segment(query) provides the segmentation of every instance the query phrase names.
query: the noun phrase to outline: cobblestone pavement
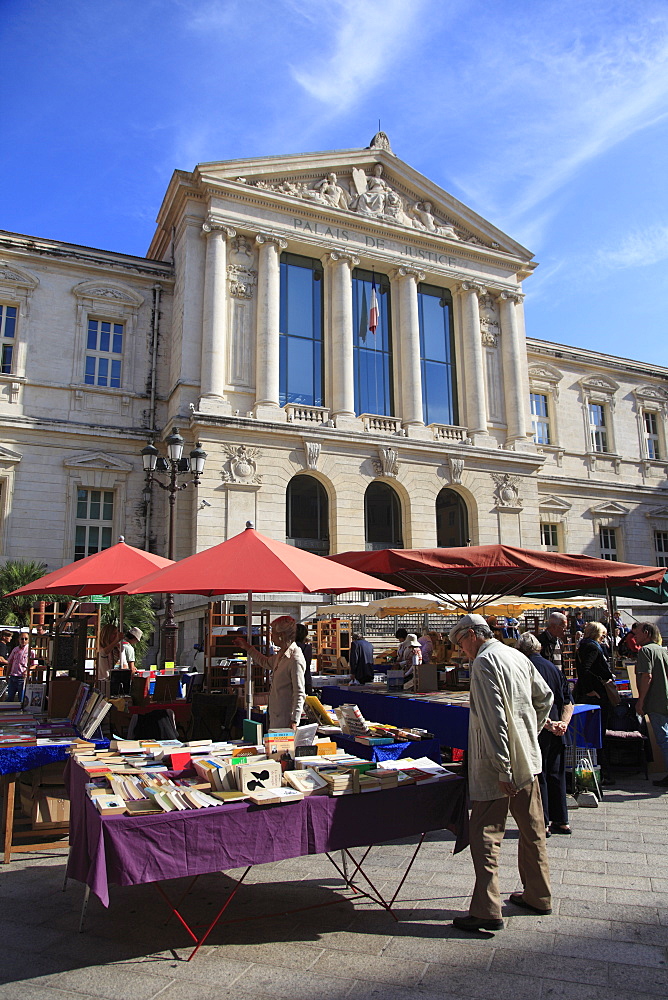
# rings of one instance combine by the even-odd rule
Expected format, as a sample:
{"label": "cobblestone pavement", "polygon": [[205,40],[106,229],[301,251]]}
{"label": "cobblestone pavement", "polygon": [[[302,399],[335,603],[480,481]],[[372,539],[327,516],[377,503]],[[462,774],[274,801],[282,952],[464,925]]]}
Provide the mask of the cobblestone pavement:
{"label": "cobblestone pavement", "polygon": [[[70,881],[66,894],[61,891],[66,853],[19,855],[9,866],[0,866],[0,1000],[72,1000],[86,996],[114,1000],[215,1000],[228,994],[236,1000],[338,1000],[344,998],[390,1000],[477,998],[505,1000],[623,1000],[668,996],[668,795],[641,779],[622,777],[599,808],[572,812],[573,837],[553,837],[548,841],[554,896],[553,916],[536,917],[506,906],[506,928],[495,935],[468,936],[450,926],[451,917],[466,910],[473,877],[469,851],[453,858],[450,835],[430,834],[396,904],[400,923],[371,903],[352,904],[344,898],[325,908],[219,927],[192,962],[183,961],[189,952],[187,935],[174,919],[165,927],[166,909],[151,885],[113,890],[108,911],[92,897],[84,935],[77,933],[82,887]],[[240,890],[235,916],[303,907],[331,900],[341,884],[326,859],[317,856],[255,868],[251,885]],[[374,848],[367,871],[379,885],[391,893],[411,852],[409,842]],[[189,916],[204,921],[215,912],[221,880],[208,876],[199,880],[197,895],[189,898]],[[520,888],[515,864],[516,832],[511,826],[502,849],[501,886],[504,895]]]}

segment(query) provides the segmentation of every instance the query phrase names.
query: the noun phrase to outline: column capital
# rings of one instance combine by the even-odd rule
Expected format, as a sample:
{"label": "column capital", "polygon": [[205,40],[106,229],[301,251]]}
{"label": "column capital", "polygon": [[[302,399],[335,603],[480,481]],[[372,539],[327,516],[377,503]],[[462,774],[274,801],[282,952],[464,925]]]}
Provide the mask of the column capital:
{"label": "column capital", "polygon": [[424,271],[419,269],[407,266],[400,266],[393,271],[391,277],[396,280],[402,278],[410,278],[414,279],[416,283],[424,281],[426,276]]}
{"label": "column capital", "polygon": [[348,264],[351,269],[358,266],[360,262],[360,258],[348,250],[342,249],[335,249],[326,255],[327,262],[335,262],[342,261]]}
{"label": "column capital", "polygon": [[464,291],[473,291],[479,297],[488,294],[488,289],[486,285],[481,282],[472,280],[465,280],[459,284],[459,290]]}
{"label": "column capital", "polygon": [[208,216],[202,225],[202,234],[206,237],[214,233],[220,233],[227,239],[233,239],[236,235],[236,230],[229,226],[216,220],[212,216]]}
{"label": "column capital", "polygon": [[499,297],[502,301],[510,301],[518,304],[523,301],[524,297],[523,293],[512,290],[505,289],[500,292]]}
{"label": "column capital", "polygon": [[256,244],[260,245],[269,244],[274,244],[278,250],[285,250],[288,245],[287,240],[284,239],[272,233],[261,232],[256,235],[255,240]]}

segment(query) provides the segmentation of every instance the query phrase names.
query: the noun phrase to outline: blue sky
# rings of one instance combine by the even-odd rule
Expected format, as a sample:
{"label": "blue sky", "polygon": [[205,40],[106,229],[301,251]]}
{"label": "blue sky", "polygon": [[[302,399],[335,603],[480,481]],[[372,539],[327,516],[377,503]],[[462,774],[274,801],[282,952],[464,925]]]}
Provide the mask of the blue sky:
{"label": "blue sky", "polygon": [[542,266],[525,284],[527,335],[667,365],[665,296],[668,283],[668,4],[663,0],[540,0],[202,0],[0,0],[0,39],[3,54],[4,112],[0,229],[142,255],[149,245],[158,209],[173,168],[191,169],[197,162],[303,151],[364,147],[376,130],[378,118],[402,158],[532,250]]}

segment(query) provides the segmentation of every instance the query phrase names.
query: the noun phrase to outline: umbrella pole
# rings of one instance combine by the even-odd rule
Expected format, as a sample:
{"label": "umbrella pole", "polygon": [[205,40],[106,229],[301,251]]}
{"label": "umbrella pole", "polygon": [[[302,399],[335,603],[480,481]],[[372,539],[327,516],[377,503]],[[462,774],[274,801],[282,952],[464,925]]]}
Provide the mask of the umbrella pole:
{"label": "umbrella pole", "polygon": [[[251,719],[251,712],[253,703],[252,676],[253,659],[250,654],[247,654],[245,694],[246,700],[246,718]],[[247,643],[252,646],[252,625],[253,603],[253,596],[252,592],[248,592],[247,599]]]}
{"label": "umbrella pole", "polygon": [[123,641],[124,631],[124,595],[119,595],[119,630],[120,634],[119,641],[119,668],[122,668]]}
{"label": "umbrella pole", "polygon": [[611,657],[611,664],[614,671],[617,664],[617,653],[614,635],[614,622],[613,599],[608,580],[606,580],[605,586],[606,598],[606,602],[608,614],[608,635],[610,643]]}

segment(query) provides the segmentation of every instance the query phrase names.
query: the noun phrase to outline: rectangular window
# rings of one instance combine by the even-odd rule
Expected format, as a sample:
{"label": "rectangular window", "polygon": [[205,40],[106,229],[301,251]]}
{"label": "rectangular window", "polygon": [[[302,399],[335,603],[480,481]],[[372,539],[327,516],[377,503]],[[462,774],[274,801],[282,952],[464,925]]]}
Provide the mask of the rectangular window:
{"label": "rectangular window", "polygon": [[17,307],[0,304],[0,373],[5,374],[12,374],[12,366],[14,350],[16,327],[17,311]]}
{"label": "rectangular window", "polygon": [[322,286],[323,271],[321,261],[284,252],[281,256],[280,269],[280,323],[279,398],[281,406],[291,403],[318,406],[323,406],[323,305]]}
{"label": "rectangular window", "polygon": [[424,420],[426,424],[435,423],[454,426],[458,421],[454,363],[454,342],[451,292],[438,287],[421,284],[418,288],[418,308],[420,335],[420,347]]}
{"label": "rectangular window", "polygon": [[[387,276],[355,268],[352,277],[353,307],[353,333],[355,400],[355,412],[388,416],[393,415],[390,284]],[[377,327],[374,334],[369,328],[374,279],[378,309]]]}
{"label": "rectangular window", "polygon": [[668,531],[655,531],[655,542],[656,564],[660,567],[668,567]]}
{"label": "rectangular window", "polygon": [[605,405],[597,403],[589,403],[589,420],[591,437],[592,451],[602,453],[608,452],[608,439],[606,425]]}
{"label": "rectangular window", "polygon": [[551,523],[541,523],[540,527],[541,533],[541,542],[544,550],[558,552],[559,550],[558,525]]}
{"label": "rectangular window", "polygon": [[660,460],[659,436],[657,414],[654,412],[645,411],[643,415],[644,421],[647,458],[654,460]]}
{"label": "rectangular window", "polygon": [[77,492],[76,522],[75,529],[75,561],[110,547],[112,543],[114,496],[113,491],[94,490],[79,488]]}
{"label": "rectangular window", "polygon": [[599,531],[600,555],[602,559],[617,561],[618,557],[617,552],[617,546],[616,529],[602,526]]}
{"label": "rectangular window", "polygon": [[549,423],[548,406],[548,398],[546,394],[538,393],[531,393],[530,397],[531,405],[533,436],[534,443],[541,445],[547,445],[551,444]]}
{"label": "rectangular window", "polygon": [[124,329],[123,324],[108,321],[89,319],[88,323],[84,381],[86,385],[117,388],[121,388],[121,367],[123,347]]}

